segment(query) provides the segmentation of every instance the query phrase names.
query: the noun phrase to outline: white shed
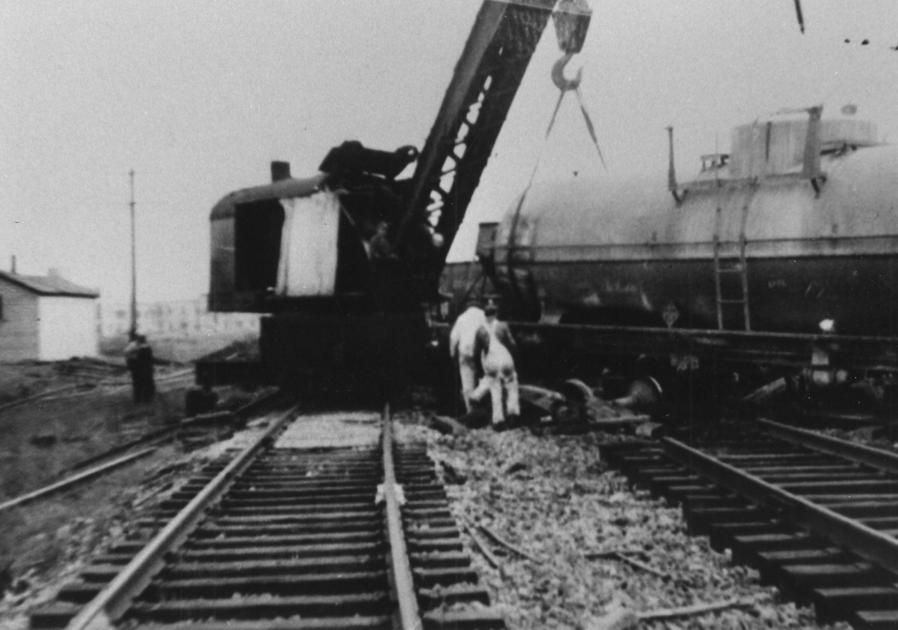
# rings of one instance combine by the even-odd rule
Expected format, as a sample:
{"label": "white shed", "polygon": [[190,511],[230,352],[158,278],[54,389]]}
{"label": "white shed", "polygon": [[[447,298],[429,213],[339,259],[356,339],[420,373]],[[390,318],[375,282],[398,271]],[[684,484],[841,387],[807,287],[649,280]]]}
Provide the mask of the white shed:
{"label": "white shed", "polygon": [[53,273],[47,276],[32,276],[0,271],[0,363],[28,360],[64,360],[76,356],[95,356],[98,351],[98,292],[75,284]]}

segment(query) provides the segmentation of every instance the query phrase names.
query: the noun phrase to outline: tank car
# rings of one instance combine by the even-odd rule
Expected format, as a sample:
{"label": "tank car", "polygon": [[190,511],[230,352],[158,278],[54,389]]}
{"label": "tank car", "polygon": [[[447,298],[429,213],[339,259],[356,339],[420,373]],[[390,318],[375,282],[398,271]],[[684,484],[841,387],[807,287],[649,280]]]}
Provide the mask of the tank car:
{"label": "tank car", "polygon": [[[677,182],[671,137],[669,172],[620,182],[574,180],[535,187],[515,201],[498,225],[482,225],[477,249],[483,275],[503,298],[507,317],[532,324],[529,330],[574,352],[594,343],[600,352],[650,357],[678,370],[709,362],[745,367],[775,364],[809,368],[814,383],[845,378],[845,370],[892,372],[897,363],[893,336],[898,327],[898,212],[898,146],[879,144],[875,124],[851,118],[823,119],[817,106],[799,116],[775,117],[734,128],[730,153],[703,155],[700,173],[691,181]],[[472,289],[462,278],[469,272],[457,267],[444,278],[456,296]]]}

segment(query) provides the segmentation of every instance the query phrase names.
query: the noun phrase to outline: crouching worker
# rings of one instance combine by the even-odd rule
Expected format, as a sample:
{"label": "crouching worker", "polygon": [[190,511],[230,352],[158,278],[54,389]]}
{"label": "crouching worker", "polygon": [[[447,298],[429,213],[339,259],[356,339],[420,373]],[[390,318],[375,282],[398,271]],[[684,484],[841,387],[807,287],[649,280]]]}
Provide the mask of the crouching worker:
{"label": "crouching worker", "polygon": [[484,312],[476,302],[469,301],[465,311],[459,315],[450,333],[450,356],[457,361],[461,387],[461,392],[467,414],[471,412],[470,396],[474,392],[477,380],[479,358],[476,346],[477,331],[487,322]]}
{"label": "crouching worker", "polygon": [[497,430],[506,428],[506,410],[509,423],[514,424],[520,415],[518,384],[513,355],[516,345],[507,324],[497,319],[497,307],[490,303],[485,309],[486,321],[477,332],[477,347],[480,352],[484,376],[479,385],[469,398],[474,401],[481,401],[488,391],[491,398],[493,428]]}

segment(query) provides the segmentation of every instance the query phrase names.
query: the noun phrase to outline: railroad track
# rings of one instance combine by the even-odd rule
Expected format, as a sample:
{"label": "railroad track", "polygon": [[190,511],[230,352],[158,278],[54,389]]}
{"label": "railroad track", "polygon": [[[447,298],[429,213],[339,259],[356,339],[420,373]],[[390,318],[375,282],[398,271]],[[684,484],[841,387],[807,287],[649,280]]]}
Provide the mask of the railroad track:
{"label": "railroad track", "polygon": [[267,429],[238,452],[222,456],[136,524],[135,535],[96,558],[77,580],[62,589],[54,602],[32,612],[31,628],[69,628],[128,627],[224,629],[446,628],[497,629],[506,627],[471,569],[432,463],[421,445],[394,444],[389,414],[316,419],[293,410],[272,418]]}
{"label": "railroad track", "polygon": [[856,628],[893,629],[898,625],[898,455],[767,421],[759,421],[759,433],[753,439],[695,447],[667,437],[656,443],[605,447],[605,457],[637,485],[682,506],[690,534],[710,536],[711,546],[718,550],[730,549],[736,562],[756,566],[763,582],[777,585],[785,596],[804,604],[814,604],[819,622],[847,621]]}
{"label": "railroad track", "polygon": [[[8,410],[40,401],[45,403],[51,401],[66,400],[88,396],[96,396],[99,389],[106,392],[124,390],[131,387],[131,381],[114,375],[115,368],[88,370],[78,367],[76,372],[69,378],[81,378],[80,382],[46,390],[38,393],[11,401],[0,405],[0,414]],[[184,384],[193,380],[195,376],[193,368],[174,371],[166,374],[160,374],[155,377],[155,383],[161,389],[171,386]],[[124,371],[123,365],[120,371]]]}

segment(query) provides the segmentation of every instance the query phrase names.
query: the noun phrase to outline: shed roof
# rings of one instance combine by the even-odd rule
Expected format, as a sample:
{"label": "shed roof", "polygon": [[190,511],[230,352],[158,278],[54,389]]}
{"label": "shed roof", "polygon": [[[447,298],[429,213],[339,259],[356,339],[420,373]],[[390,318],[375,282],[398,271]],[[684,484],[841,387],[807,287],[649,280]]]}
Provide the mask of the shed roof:
{"label": "shed roof", "polygon": [[0,271],[0,279],[15,284],[41,296],[58,296],[92,298],[99,298],[99,292],[94,289],[84,287],[71,282],[59,276],[37,276],[16,274]]}

